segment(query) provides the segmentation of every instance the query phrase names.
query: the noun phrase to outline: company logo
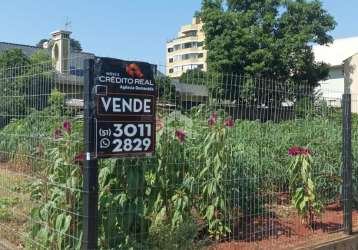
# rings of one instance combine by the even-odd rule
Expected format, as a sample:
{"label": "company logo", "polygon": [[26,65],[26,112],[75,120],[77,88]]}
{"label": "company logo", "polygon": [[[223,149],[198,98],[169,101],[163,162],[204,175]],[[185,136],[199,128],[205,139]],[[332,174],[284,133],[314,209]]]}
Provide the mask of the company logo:
{"label": "company logo", "polygon": [[140,68],[137,64],[131,63],[133,64],[128,64],[126,67],[126,71],[129,76],[133,78],[144,78],[144,76]]}

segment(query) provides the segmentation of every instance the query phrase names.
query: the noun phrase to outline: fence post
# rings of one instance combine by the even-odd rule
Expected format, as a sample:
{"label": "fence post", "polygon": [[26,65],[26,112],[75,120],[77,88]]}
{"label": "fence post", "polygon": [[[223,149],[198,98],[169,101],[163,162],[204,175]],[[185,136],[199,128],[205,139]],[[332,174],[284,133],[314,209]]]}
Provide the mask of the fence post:
{"label": "fence post", "polygon": [[343,145],[342,153],[343,159],[343,187],[342,185],[343,203],[344,209],[343,213],[344,225],[344,233],[351,235],[352,233],[352,156],[351,133],[351,94],[343,94]]}
{"label": "fence post", "polygon": [[84,169],[83,192],[83,249],[88,250],[93,250],[98,248],[97,243],[98,245],[98,178],[97,161],[94,157],[95,147],[95,122],[92,93],[94,85],[94,59],[85,60],[84,69],[85,69],[84,86],[84,136],[85,152]]}

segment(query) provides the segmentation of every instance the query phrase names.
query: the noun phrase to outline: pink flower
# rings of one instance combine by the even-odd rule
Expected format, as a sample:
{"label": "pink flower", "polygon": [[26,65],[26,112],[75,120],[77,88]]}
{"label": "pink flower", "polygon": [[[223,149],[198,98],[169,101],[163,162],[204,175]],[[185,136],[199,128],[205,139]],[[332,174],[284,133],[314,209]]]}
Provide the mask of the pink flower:
{"label": "pink flower", "polygon": [[234,127],[234,122],[232,118],[229,118],[224,121],[224,126],[231,128]]}
{"label": "pink flower", "polygon": [[53,137],[54,139],[58,139],[62,137],[62,130],[60,128],[56,128],[53,133]]}
{"label": "pink flower", "polygon": [[71,126],[70,122],[66,121],[65,121],[63,125],[63,127],[68,134],[71,134]]}
{"label": "pink flower", "polygon": [[216,123],[217,119],[217,114],[213,113],[209,118],[208,120],[208,124],[210,127],[214,125]]}
{"label": "pink flower", "polygon": [[288,153],[290,156],[294,156],[301,155],[308,156],[312,154],[311,150],[307,148],[294,146],[290,148],[289,147]]}
{"label": "pink flower", "polygon": [[300,148],[295,146],[294,146],[290,148],[289,147],[288,154],[291,156],[295,156],[299,154],[300,154]]}
{"label": "pink flower", "polygon": [[182,144],[184,143],[185,138],[186,134],[185,134],[184,130],[180,129],[176,131],[175,134],[178,139],[179,139],[179,143]]}

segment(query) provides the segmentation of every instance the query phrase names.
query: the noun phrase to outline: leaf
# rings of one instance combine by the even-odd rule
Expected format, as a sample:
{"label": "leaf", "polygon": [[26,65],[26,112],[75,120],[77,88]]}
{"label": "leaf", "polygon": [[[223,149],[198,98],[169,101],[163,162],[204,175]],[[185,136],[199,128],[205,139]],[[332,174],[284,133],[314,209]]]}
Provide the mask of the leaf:
{"label": "leaf", "polygon": [[70,215],[67,215],[65,219],[65,221],[63,227],[62,232],[65,233],[67,232],[70,226],[71,220],[72,219]]}
{"label": "leaf", "polygon": [[209,207],[208,205],[205,216],[209,221],[213,218],[214,213],[214,209],[215,209],[213,205],[210,205]]}

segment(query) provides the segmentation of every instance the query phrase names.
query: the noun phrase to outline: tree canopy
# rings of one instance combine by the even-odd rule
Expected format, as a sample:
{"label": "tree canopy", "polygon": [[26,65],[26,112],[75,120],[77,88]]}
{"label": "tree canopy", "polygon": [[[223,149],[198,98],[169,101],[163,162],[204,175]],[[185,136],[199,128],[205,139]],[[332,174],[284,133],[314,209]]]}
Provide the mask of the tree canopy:
{"label": "tree canopy", "polygon": [[283,82],[289,82],[294,86],[304,83],[313,88],[318,86],[318,82],[326,78],[329,72],[328,66],[322,62],[315,62],[312,47],[313,43],[322,45],[330,43],[333,39],[329,32],[334,29],[336,24],[333,17],[323,9],[321,2],[317,0],[310,1],[304,0],[203,0],[200,16],[204,24],[204,29],[206,36],[205,44],[208,51],[207,63],[209,71],[231,73],[273,79]]}
{"label": "tree canopy", "polygon": [[42,50],[37,51],[30,57],[26,56],[21,49],[11,49],[0,53],[0,87],[2,90],[0,96],[0,128],[4,126],[13,118],[22,116],[30,113],[32,109],[42,110],[47,104],[47,97],[50,92],[53,85],[51,65],[52,65],[50,56]]}

